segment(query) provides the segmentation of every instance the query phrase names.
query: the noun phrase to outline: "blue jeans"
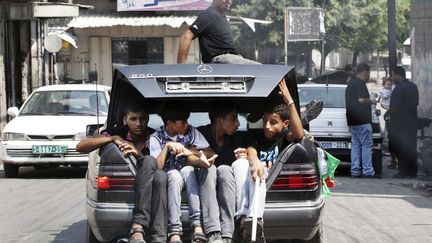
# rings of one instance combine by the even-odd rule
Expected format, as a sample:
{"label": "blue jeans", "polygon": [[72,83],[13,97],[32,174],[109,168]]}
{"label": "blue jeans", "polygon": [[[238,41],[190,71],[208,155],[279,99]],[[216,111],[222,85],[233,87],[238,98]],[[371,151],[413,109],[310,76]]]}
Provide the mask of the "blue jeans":
{"label": "blue jeans", "polygon": [[374,175],[374,171],[372,161],[372,147],[373,143],[372,138],[372,128],[371,124],[361,124],[363,125],[348,126],[351,134],[351,141],[352,145],[351,150],[351,176],[357,176],[361,175],[361,168],[363,168],[363,175],[370,176]]}
{"label": "blue jeans", "polygon": [[214,166],[207,169],[201,168],[197,168],[190,166],[185,166],[179,171],[174,169],[167,172],[168,180],[168,237],[175,234],[182,235],[181,208],[181,192],[185,186],[188,200],[190,222],[192,229],[199,226],[202,226],[201,221],[203,221],[205,233],[216,232],[214,231],[221,232],[219,220],[219,208],[217,203],[216,190],[216,167]]}

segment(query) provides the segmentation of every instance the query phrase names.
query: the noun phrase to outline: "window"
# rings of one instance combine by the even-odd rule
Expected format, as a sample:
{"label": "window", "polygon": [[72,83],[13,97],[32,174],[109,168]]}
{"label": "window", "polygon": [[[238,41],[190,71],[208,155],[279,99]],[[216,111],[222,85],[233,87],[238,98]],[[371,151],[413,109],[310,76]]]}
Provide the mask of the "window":
{"label": "window", "polygon": [[112,55],[113,69],[124,66],[128,65],[143,64],[164,64],[163,45],[163,40],[162,36],[157,38],[112,38]]}

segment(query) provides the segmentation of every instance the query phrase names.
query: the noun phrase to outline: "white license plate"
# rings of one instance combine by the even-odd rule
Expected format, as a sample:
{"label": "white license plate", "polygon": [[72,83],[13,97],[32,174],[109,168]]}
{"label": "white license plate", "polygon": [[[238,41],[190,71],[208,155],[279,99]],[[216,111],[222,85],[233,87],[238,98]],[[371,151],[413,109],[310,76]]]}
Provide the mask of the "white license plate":
{"label": "white license plate", "polygon": [[319,141],[320,145],[325,149],[348,149],[350,148],[350,144],[349,142],[341,141]]}
{"label": "white license plate", "polygon": [[68,152],[68,147],[65,145],[36,145],[32,146],[32,153],[35,154],[64,154]]}

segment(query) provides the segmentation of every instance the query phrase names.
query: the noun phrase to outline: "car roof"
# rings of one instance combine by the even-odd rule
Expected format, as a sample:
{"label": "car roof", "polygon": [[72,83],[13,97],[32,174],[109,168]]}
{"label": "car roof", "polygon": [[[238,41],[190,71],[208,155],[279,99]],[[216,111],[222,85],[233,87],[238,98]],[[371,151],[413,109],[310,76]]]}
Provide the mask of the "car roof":
{"label": "car roof", "polygon": [[53,85],[43,86],[36,89],[35,91],[48,91],[67,90],[74,90],[89,91],[93,91],[97,89],[99,91],[107,91],[111,89],[111,87],[105,85],[85,84],[59,84],[57,85]]}

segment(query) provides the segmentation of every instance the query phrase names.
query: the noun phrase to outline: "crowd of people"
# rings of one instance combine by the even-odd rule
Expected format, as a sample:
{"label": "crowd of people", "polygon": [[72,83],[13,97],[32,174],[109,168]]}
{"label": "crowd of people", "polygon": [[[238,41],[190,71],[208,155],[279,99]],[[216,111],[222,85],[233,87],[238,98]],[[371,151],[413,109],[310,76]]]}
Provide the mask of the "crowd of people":
{"label": "crowd of people", "polygon": [[345,95],[346,97],[347,120],[351,134],[351,140],[352,144],[351,153],[351,177],[380,177],[373,171],[372,160],[372,140],[371,115],[377,102],[381,102],[381,106],[385,111],[384,116],[388,140],[388,151],[391,156],[391,163],[387,166],[391,169],[398,169],[398,173],[393,176],[395,178],[417,178],[417,108],[419,102],[419,98],[417,86],[406,78],[405,69],[399,65],[392,70],[390,77],[384,77],[382,81],[383,87],[377,96],[370,97],[366,84],[369,80],[370,74],[370,67],[366,64],[361,63],[357,66],[354,73],[349,79]]}

